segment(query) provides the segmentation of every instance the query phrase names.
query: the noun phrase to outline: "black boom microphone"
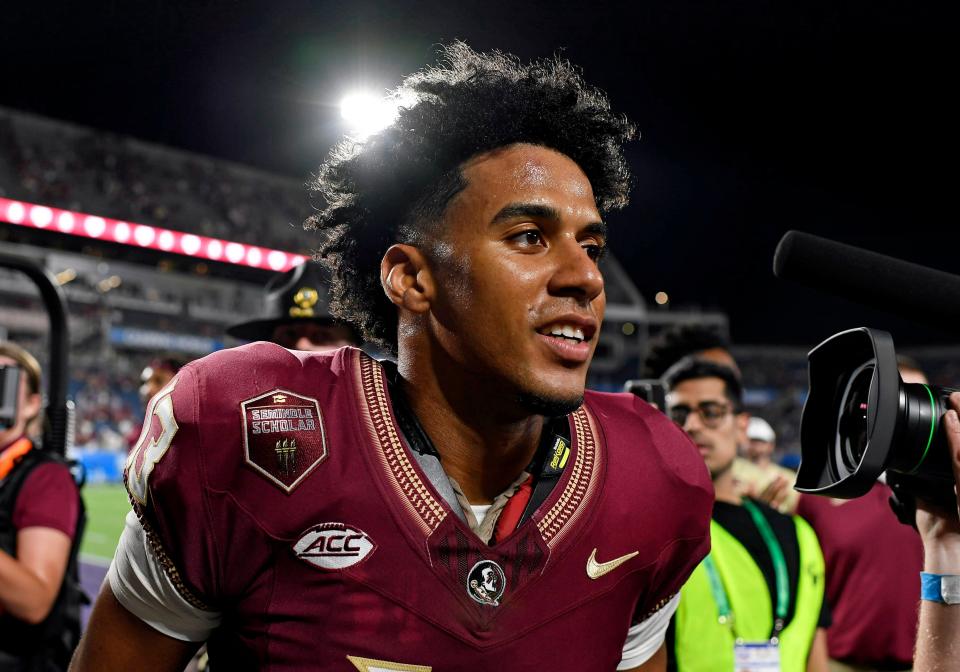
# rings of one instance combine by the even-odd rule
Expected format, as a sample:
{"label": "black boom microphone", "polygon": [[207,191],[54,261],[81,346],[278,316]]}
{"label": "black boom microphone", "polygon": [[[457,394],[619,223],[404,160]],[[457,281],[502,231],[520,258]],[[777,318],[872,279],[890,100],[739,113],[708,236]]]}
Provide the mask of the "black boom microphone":
{"label": "black boom microphone", "polygon": [[791,281],[857,302],[930,324],[941,329],[960,331],[960,276],[948,273],[802,232],[793,230],[786,233],[780,241],[774,254],[773,269],[776,277]]}

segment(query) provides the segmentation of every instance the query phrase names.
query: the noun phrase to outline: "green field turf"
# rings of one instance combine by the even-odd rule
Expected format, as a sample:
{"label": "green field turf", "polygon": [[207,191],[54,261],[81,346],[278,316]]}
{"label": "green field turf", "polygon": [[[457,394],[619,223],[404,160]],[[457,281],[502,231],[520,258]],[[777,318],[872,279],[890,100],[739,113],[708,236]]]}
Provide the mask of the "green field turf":
{"label": "green field turf", "polygon": [[83,488],[83,496],[87,511],[87,525],[80,551],[85,560],[108,562],[113,557],[117,542],[122,531],[126,514],[131,509],[124,486],[117,484],[106,484],[104,485],[88,485]]}

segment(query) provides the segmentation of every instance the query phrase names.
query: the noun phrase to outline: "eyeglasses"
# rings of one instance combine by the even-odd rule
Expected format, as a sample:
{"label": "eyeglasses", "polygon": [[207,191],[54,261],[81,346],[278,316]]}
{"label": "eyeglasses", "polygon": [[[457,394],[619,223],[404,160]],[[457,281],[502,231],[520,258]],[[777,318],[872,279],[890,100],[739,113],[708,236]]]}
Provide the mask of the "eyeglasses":
{"label": "eyeglasses", "polygon": [[709,401],[705,401],[692,408],[689,406],[681,404],[669,407],[668,415],[675,423],[681,427],[685,426],[687,420],[691,412],[696,412],[705,426],[711,428],[715,428],[719,426],[732,409],[730,404]]}

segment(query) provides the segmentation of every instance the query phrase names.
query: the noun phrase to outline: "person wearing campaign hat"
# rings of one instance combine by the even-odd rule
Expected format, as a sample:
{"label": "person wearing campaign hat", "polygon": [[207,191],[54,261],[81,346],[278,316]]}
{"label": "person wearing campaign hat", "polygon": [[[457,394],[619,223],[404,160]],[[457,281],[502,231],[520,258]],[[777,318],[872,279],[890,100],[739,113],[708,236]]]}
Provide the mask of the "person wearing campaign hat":
{"label": "person wearing campaign hat", "polygon": [[263,315],[259,318],[230,326],[226,331],[235,338],[252,341],[269,341],[291,349],[313,351],[331,350],[347,345],[359,345],[361,341],[353,329],[332,317],[329,310],[328,278],[320,263],[308,261],[274,277],[267,283]]}

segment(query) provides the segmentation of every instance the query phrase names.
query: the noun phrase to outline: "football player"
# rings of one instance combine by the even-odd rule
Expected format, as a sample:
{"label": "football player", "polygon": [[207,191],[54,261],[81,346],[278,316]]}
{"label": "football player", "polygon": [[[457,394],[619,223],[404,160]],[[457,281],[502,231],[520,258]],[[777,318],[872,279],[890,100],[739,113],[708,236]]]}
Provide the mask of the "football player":
{"label": "football player", "polygon": [[456,42],[444,49],[442,63],[408,77],[392,96],[399,106],[394,124],[363,142],[345,139],[321,167],[313,187],[327,204],[308,223],[322,235],[318,254],[332,269],[331,311],[396,358],[396,364],[376,361],[354,348],[311,354],[261,342],[217,353],[185,367],[148,407],[146,428],[125,469],[133,510],[75,663],[76,670],[175,670],[206,640],[213,669],[384,671],[664,670],[664,633],[685,579],[707,552],[712,491],[707,470],[691,442],[672,422],[633,395],[584,392],[587,370],[598,340],[606,300],[600,262],[607,247],[605,214],[626,204],[630,178],[621,148],[635,130],[575,68],[558,58],[525,64],[499,52],[480,54]]}

